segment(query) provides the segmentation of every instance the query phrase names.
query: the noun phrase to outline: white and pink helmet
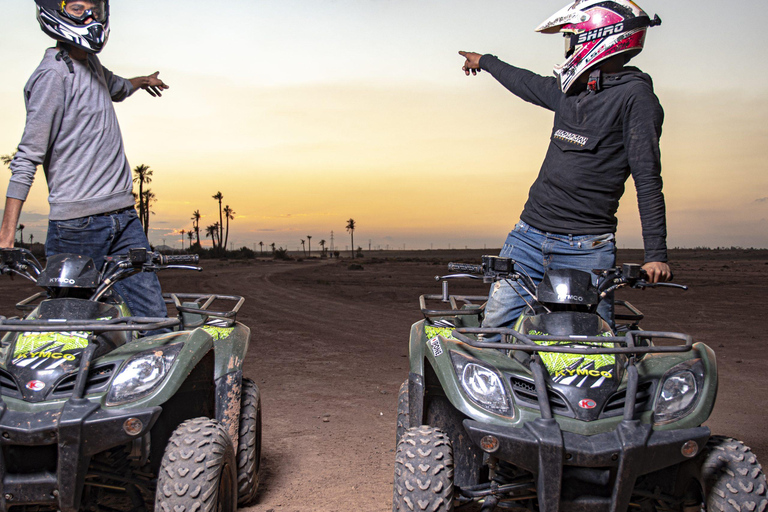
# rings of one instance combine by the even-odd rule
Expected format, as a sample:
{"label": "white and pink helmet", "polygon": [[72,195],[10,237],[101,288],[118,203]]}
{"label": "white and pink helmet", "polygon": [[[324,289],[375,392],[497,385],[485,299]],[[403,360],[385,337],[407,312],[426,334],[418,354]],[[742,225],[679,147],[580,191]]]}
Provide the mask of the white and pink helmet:
{"label": "white and pink helmet", "polygon": [[550,17],[535,30],[546,34],[561,33],[565,36],[565,61],[560,65],[555,66],[554,72],[558,79],[562,91],[566,93],[579,76],[599,63],[621,53],[628,53],[627,61],[639,53],[643,48],[646,32],[649,27],[661,24],[661,20],[656,15],[653,20],[637,5],[631,0],[576,0]]}

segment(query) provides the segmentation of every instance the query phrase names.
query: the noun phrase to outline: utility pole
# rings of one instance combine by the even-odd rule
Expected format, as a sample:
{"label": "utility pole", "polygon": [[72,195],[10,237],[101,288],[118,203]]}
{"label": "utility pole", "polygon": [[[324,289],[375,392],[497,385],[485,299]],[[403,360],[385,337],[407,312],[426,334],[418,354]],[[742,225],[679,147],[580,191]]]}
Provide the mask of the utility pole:
{"label": "utility pole", "polygon": [[332,254],[334,250],[334,233],[335,232],[331,231],[330,242],[330,250]]}

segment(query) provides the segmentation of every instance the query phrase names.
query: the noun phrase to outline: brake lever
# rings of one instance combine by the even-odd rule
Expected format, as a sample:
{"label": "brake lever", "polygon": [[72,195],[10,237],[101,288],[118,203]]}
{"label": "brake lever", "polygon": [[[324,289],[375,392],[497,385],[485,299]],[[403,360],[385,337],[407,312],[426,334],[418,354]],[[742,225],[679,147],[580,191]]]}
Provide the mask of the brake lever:
{"label": "brake lever", "polygon": [[676,288],[681,289],[687,291],[689,287],[675,283],[667,282],[649,283],[644,280],[639,280],[634,284],[633,283],[632,288],[646,288],[665,287]]}
{"label": "brake lever", "polygon": [[660,283],[647,284],[648,287],[665,287],[676,288],[681,289],[686,291],[688,290],[688,286],[682,285],[676,283],[666,282],[658,282]]}
{"label": "brake lever", "polygon": [[483,275],[465,274],[451,274],[443,276],[435,276],[435,280],[438,281],[452,279],[462,278],[479,279],[483,279]]}
{"label": "brake lever", "polygon": [[173,269],[183,269],[188,270],[203,271],[203,268],[199,266],[187,265],[164,265],[166,266],[162,266],[154,267],[158,270]]}

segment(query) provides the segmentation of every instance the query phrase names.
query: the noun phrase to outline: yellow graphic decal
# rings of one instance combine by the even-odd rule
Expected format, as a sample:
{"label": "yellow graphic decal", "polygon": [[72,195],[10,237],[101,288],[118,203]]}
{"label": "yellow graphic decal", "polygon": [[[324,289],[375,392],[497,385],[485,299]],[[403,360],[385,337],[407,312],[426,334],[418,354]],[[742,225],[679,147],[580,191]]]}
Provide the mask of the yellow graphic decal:
{"label": "yellow graphic decal", "polygon": [[89,332],[75,331],[69,332],[55,332],[37,333],[27,332],[20,335],[17,340],[14,351],[14,357],[19,357],[24,354],[37,351],[42,348],[46,348],[45,352],[50,352],[55,351],[59,352],[85,348],[88,344]]}
{"label": "yellow graphic decal", "polygon": [[448,339],[456,339],[453,335],[454,328],[446,327],[437,327],[426,325],[425,324],[424,328],[427,339],[431,339],[437,336],[441,336]]}
{"label": "yellow graphic decal", "polygon": [[[613,378],[613,367],[616,361],[614,354],[593,354],[589,355],[548,352],[540,352],[540,357],[550,374],[555,377],[568,377],[576,375],[580,375],[596,377]],[[570,347],[574,346],[573,341],[535,341],[542,346],[557,346]],[[584,342],[578,344],[593,347],[613,348],[615,343],[609,342],[602,343],[594,342]],[[542,336],[547,334],[533,330],[527,333],[534,336]],[[600,371],[605,367],[610,367],[610,371]],[[610,336],[609,332],[600,336]],[[584,368],[586,365],[589,369]]]}
{"label": "yellow graphic decal", "polygon": [[216,341],[228,337],[234,330],[234,328],[217,327],[209,325],[206,325],[201,328],[205,331]]}

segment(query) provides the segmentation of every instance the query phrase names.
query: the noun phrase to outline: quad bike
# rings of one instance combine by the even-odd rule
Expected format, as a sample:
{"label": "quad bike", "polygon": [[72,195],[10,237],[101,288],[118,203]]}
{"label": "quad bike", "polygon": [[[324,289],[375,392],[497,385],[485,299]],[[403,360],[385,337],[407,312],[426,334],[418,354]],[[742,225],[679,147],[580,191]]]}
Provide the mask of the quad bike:
{"label": "quad bike", "polygon": [[[672,283],[651,284],[638,264],[594,272],[600,277],[594,285],[591,273],[574,270],[550,270],[538,286],[509,259],[485,256],[482,265],[450,264],[450,270],[463,273],[441,277],[444,293],[419,297],[423,319],[412,326],[409,345],[410,373],[399,392],[393,511],[447,511],[465,507],[469,510],[569,511],[766,511],[766,476],[751,450],[736,439],[710,435],[710,429],[702,426],[713,409],[718,384],[715,355],[709,347],[682,333],[642,331],[637,324],[644,315],[628,302],[617,300],[619,328],[613,329],[596,312],[598,300],[619,287],[646,288],[664,285],[686,288]],[[480,275],[488,283],[506,280],[519,286],[528,306],[513,328],[481,328],[484,297],[448,294],[448,279]],[[438,310],[428,301],[444,304]]]}
{"label": "quad bike", "polygon": [[[209,294],[164,294],[165,300],[175,306],[177,318],[132,317],[126,304],[111,286],[138,272],[154,272],[171,268],[197,269],[197,256],[167,256],[135,248],[126,255],[109,257],[100,271],[90,258],[69,254],[50,257],[45,268],[25,249],[0,251],[1,273],[22,275],[45,289],[16,305],[27,314],[22,319],[0,317],[0,404],[0,510],[152,510],[175,512],[215,509],[230,512],[254,500],[258,488],[261,445],[261,411],[259,388],[241,374],[251,330],[235,320],[243,297]],[[215,303],[231,306],[220,312],[211,307]]]}

